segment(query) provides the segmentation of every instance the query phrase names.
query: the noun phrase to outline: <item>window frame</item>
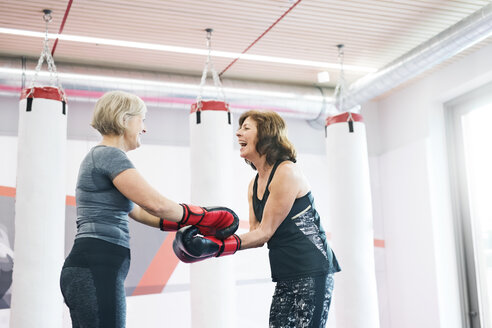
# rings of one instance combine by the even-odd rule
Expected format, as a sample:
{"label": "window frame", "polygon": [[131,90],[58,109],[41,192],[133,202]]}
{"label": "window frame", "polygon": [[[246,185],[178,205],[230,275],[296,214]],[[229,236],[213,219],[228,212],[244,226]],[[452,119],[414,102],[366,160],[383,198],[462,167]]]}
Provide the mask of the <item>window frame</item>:
{"label": "window frame", "polygon": [[470,328],[481,328],[483,319],[479,302],[475,245],[473,238],[472,218],[471,217],[468,184],[466,173],[465,155],[463,133],[461,121],[463,116],[481,107],[492,104],[492,82],[445,103],[444,107],[450,181],[453,217],[454,221],[460,286],[461,306],[463,322],[463,327]]}

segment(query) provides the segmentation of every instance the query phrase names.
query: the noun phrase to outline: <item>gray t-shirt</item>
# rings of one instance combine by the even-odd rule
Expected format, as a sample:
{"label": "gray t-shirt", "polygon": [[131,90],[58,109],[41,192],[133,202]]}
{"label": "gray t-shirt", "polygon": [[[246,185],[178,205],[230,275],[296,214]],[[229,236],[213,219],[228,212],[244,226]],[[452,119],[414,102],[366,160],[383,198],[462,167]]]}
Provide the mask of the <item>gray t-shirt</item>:
{"label": "gray t-shirt", "polygon": [[132,201],[127,198],[113,185],[112,181],[118,174],[127,169],[134,168],[132,163],[124,152],[117,148],[99,145],[91,149],[82,162],[80,167],[76,190],[77,224],[77,233],[75,238],[91,237],[100,239],[129,248],[128,213],[132,210],[134,205]]}

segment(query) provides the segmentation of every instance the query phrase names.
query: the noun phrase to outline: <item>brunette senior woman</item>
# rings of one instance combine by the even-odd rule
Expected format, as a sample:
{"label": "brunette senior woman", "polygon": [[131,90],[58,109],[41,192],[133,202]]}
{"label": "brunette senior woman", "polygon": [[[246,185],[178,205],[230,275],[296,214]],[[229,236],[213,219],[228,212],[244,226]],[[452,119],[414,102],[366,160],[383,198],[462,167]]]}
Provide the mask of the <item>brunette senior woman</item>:
{"label": "brunette senior woman", "polygon": [[285,122],[276,112],[249,111],[242,114],[239,120],[239,129],[236,133],[240,147],[240,155],[258,173],[249,185],[248,195],[250,231],[239,236],[233,235],[223,241],[213,237],[202,236],[196,227],[186,227],[179,230],[173,244],[174,251],[181,260],[188,263],[199,261],[207,258],[233,254],[238,250],[259,247],[268,244],[272,278],[276,285],[270,309],[270,327],[287,328],[314,327],[325,327],[331,302],[334,283],[333,275],[340,270],[337,260],[326,239],[308,182],[296,163],[296,153],[293,146],[287,138]]}
{"label": "brunette senior woman", "polygon": [[66,259],[61,273],[60,282],[61,290],[65,301],[70,310],[73,327],[109,328],[116,327],[125,327],[126,305],[124,284],[130,264],[128,217],[146,225],[168,231],[175,231],[184,226],[195,225],[201,234],[213,236],[219,240],[229,237],[237,230],[238,218],[232,211],[224,207],[205,208],[184,204],[179,204],[161,195],[141,176],[125,153],[140,147],[140,137],[145,131],[144,123],[146,111],[145,103],[137,96],[119,91],[113,91],[103,95],[96,104],[91,125],[102,135],[102,141],[90,150],[82,162],[79,171],[76,189],[77,232],[72,250]]}

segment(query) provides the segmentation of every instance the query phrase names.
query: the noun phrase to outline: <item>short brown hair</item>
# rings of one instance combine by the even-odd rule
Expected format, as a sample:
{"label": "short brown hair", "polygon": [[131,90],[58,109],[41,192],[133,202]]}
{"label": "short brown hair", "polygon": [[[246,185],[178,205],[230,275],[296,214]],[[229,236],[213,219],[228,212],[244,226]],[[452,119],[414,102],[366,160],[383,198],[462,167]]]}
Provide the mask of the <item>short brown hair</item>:
{"label": "short brown hair", "polygon": [[[241,126],[248,117],[255,121],[257,125],[257,138],[256,151],[261,155],[266,155],[266,160],[269,165],[271,165],[280,160],[289,160],[296,163],[296,151],[294,147],[287,137],[287,128],[285,122],[281,116],[275,112],[269,111],[250,110],[242,114],[239,119],[239,126]],[[256,170],[256,167],[246,159],[246,163],[250,164],[252,168]]]}
{"label": "short brown hair", "polygon": [[137,96],[123,91],[111,91],[104,94],[96,103],[91,124],[91,126],[97,130],[103,135],[115,135],[119,136],[124,134],[126,127],[126,122],[129,117],[145,114],[147,110],[144,101]]}

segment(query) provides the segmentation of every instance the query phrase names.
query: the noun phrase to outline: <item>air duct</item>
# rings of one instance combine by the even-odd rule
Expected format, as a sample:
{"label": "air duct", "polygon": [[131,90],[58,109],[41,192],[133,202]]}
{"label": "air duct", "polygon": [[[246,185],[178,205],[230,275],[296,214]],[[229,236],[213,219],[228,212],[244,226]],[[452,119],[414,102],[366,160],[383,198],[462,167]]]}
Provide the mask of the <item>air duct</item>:
{"label": "air duct", "polygon": [[[376,97],[381,95],[429,69],[439,64],[488,37],[492,34],[492,4],[489,4],[418,46],[401,56],[376,72],[367,75],[353,83],[347,88],[341,107],[336,104],[334,99],[328,102],[325,110],[327,115],[336,115],[342,112],[359,112],[361,104]],[[309,121],[310,125],[317,128],[325,126],[325,115],[319,115],[318,118]]]}
{"label": "air duct", "polygon": [[492,4],[488,4],[479,10],[438,34],[395,60],[376,72],[365,76],[349,86],[345,100],[341,111],[349,111],[353,108],[390,90],[429,69],[456,55],[465,49],[483,40],[492,34]]}

